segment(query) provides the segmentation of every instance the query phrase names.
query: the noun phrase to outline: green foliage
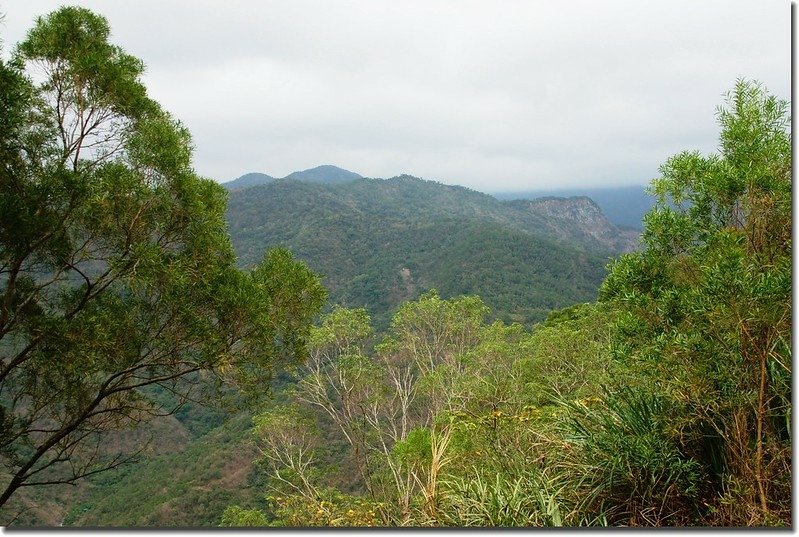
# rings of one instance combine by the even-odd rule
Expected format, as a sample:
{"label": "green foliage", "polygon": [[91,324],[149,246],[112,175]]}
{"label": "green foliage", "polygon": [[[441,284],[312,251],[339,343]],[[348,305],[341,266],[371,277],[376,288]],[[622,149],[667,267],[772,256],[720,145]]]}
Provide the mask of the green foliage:
{"label": "green foliage", "polygon": [[[327,294],[317,277],[304,263],[296,261],[287,249],[273,249],[266,253],[261,264],[253,268],[250,275],[255,288],[250,290],[251,296],[238,295],[237,298],[248,298],[254,309],[246,312],[250,317],[242,316],[236,320],[243,323],[256,318],[260,323],[255,329],[244,334],[243,341],[258,349],[257,359],[237,362],[232,372],[240,391],[252,401],[264,396],[263,390],[270,382],[275,366],[295,366],[303,362],[308,356],[307,346],[311,330],[311,323],[324,304]],[[236,312],[232,311],[230,316],[231,320],[235,319]]]}
{"label": "green foliage", "polygon": [[311,328],[310,337],[310,345],[319,352],[343,352],[349,354],[357,351],[363,352],[365,344],[371,336],[373,331],[369,315],[364,308],[354,309],[349,309],[338,306],[334,306],[331,312],[322,317],[321,326]]}
{"label": "green foliage", "polygon": [[[228,218],[244,265],[260,260],[248,273],[238,270],[225,224],[226,196],[222,188],[193,174],[189,132],[148,97],[141,80],[143,64],[109,43],[107,21],[82,8],[63,8],[38,21],[9,64],[0,62],[0,437],[0,460],[6,469],[0,505],[7,521],[24,505],[57,505],[31,486],[81,481],[66,525],[357,526],[782,525],[791,524],[792,310],[791,142],[787,106],[756,84],[740,81],[717,114],[722,128],[719,155],[684,152],[666,161],[651,188],[659,201],[644,222],[643,249],[613,261],[598,304],[587,304],[602,276],[600,242],[529,202],[500,203],[478,193],[407,177],[324,186],[284,180],[234,195]],[[190,402],[189,394],[211,398],[210,371],[235,383],[259,414],[228,417]],[[154,444],[141,452],[142,464],[107,473],[137,440],[118,432],[164,409],[176,414],[150,424]],[[325,272],[334,302],[360,307],[335,307],[310,327],[328,295],[309,266]],[[277,401],[263,402],[276,366],[290,366],[297,379],[283,375]],[[291,245],[297,256],[282,248],[264,253],[265,245]],[[384,333],[374,334],[370,312]]]}
{"label": "green foliage", "polygon": [[790,489],[785,478],[790,474],[790,390],[784,380],[791,374],[791,154],[787,103],[768,95],[761,86],[741,80],[729,95],[727,105],[717,112],[722,129],[719,154],[706,157],[688,152],[673,157],[661,168],[662,176],[652,184],[659,203],[647,217],[643,239],[645,250],[616,260],[601,291],[601,298],[622,310],[615,328],[614,352],[623,363],[639,373],[646,390],[662,394],[682,410],[673,417],[675,432],[687,452],[713,479],[701,496],[710,507],[709,520],[730,524],[759,524],[788,523]]}
{"label": "green foliage", "polygon": [[[187,527],[191,526],[212,527],[218,525],[226,507],[234,503],[246,510],[262,508],[266,505],[260,494],[256,468],[252,462],[258,452],[249,440],[248,430],[251,424],[249,415],[238,413],[205,435],[185,439],[182,443],[144,455],[135,465],[128,465],[87,478],[78,490],[83,500],[76,503],[64,520],[64,526],[97,527]],[[174,440],[180,436],[180,430],[173,427],[158,432]],[[71,487],[72,495],[77,490]]]}
{"label": "green foliage", "polygon": [[640,393],[629,387],[624,387],[604,397],[577,403],[572,408],[571,417],[575,432],[572,440],[578,444],[578,459],[572,469],[581,489],[582,500],[579,509],[584,516],[600,518],[613,525],[689,525],[695,522],[699,482],[703,477],[700,463],[683,454],[678,440],[673,433],[670,418],[676,412],[660,395]]}
{"label": "green foliage", "polygon": [[[325,412],[341,427],[361,478],[360,497],[378,501],[377,512],[386,525],[528,526],[559,525],[784,525],[790,523],[791,301],[790,138],[786,132],[785,105],[768,96],[759,86],[740,82],[718,115],[723,128],[720,155],[707,157],[687,152],[670,159],[653,185],[659,203],[647,217],[643,251],[623,256],[613,263],[598,304],[579,304],[554,312],[528,332],[520,325],[486,324],[491,312],[477,296],[446,300],[433,290],[399,306],[385,336],[371,351],[364,343],[369,334],[365,313],[339,310],[318,329],[319,359],[301,385],[299,401]],[[292,494],[282,505],[295,507],[277,524],[314,525],[331,519],[310,514],[315,496]]]}
{"label": "green foliage", "polygon": [[[327,508],[313,510],[336,479],[316,455],[341,437],[348,451],[338,457],[353,457],[360,478],[359,497],[378,501],[371,508],[382,525],[558,525],[565,522],[573,498],[560,497],[563,481],[539,465],[560,447],[553,424],[560,407],[539,405],[539,392],[529,386],[554,382],[563,372],[532,367],[544,341],[551,361],[570,364],[585,385],[599,377],[609,356],[600,352],[589,361],[572,350],[557,332],[558,323],[530,334],[519,325],[485,324],[488,308],[475,296],[444,300],[433,290],[416,301],[403,304],[393,318],[392,329],[371,352],[362,343],[371,332],[365,311],[339,308],[322,318],[320,327],[312,331],[311,363],[294,396],[295,403],[317,413],[317,424],[329,419],[340,429],[319,428],[322,438],[303,437],[300,443],[276,445],[285,434],[274,431],[269,435],[272,451],[261,450],[267,460],[282,460],[283,468],[267,464],[272,490],[282,514],[273,523],[294,525],[361,524],[357,508],[348,516],[331,518]],[[597,346],[607,332],[599,327],[607,315],[585,304],[578,315],[565,313],[559,327],[579,335],[581,343]],[[302,425],[296,405],[292,411],[277,405],[265,415],[272,424],[277,416],[304,433],[313,427]],[[314,446],[314,459],[300,457],[299,445]],[[592,392],[584,386],[567,392],[572,398]],[[288,466],[302,471],[285,472]]]}
{"label": "green foliage", "polygon": [[463,296],[448,300],[441,299],[436,290],[432,290],[415,301],[402,304],[392,319],[390,335],[384,339],[376,349],[379,353],[395,355],[399,358],[415,362],[422,373],[429,373],[438,365],[444,363],[451,366],[456,366],[469,347],[475,344],[479,337],[483,322],[489,310],[478,296]]}
{"label": "green foliage", "polygon": [[41,19],[16,48],[11,65],[0,63],[5,128],[0,136],[0,382],[0,456],[5,470],[0,501],[4,522],[15,516],[5,505],[20,487],[72,482],[122,463],[129,454],[102,450],[103,431],[132,426],[152,414],[168,411],[141,390],[152,385],[167,391],[189,389],[194,372],[213,370],[239,380],[263,379],[278,364],[303,358],[309,323],[324,302],[325,293],[314,274],[284,251],[271,252],[249,275],[238,270],[224,220],[227,193],[215,182],[196,176],[191,167],[190,133],[149,98],[141,80],[144,64],[108,42],[108,21],[84,8],[64,7]]}
{"label": "green foliage", "polygon": [[414,464],[418,465],[428,463],[432,457],[431,446],[431,434],[429,430],[425,428],[416,428],[411,431],[401,440],[394,444],[392,451],[392,455],[405,464]]}
{"label": "green foliage", "polygon": [[445,517],[441,523],[454,526],[525,527],[562,526],[564,522],[555,487],[556,483],[532,469],[519,477],[495,475],[493,480],[476,470],[474,478],[442,483],[444,487]]}
{"label": "green foliage", "polygon": [[230,506],[224,510],[220,524],[221,527],[261,527],[269,525],[266,515],[261,511],[257,509],[244,509],[238,506]]}
{"label": "green foliage", "polygon": [[624,374],[619,368],[612,368],[608,347],[610,340],[608,325],[615,317],[615,311],[600,304],[581,304],[552,312],[544,323],[535,328],[530,338],[526,340],[526,355],[520,358],[516,366],[530,398],[539,405],[555,404],[564,399],[569,400],[589,398],[598,394],[600,385]]}
{"label": "green foliage", "polygon": [[72,101],[78,107],[100,106],[123,116],[136,118],[152,109],[155,104],[147,98],[145,89],[139,80],[145,68],[142,61],[127,54],[120,48],[109,43],[110,27],[105,19],[84,8],[74,7],[64,7],[44,17],[39,17],[34,28],[29,32],[26,40],[19,44],[16,50],[17,61],[39,60],[54,69],[44,87],[46,91],[67,89],[62,95],[65,102]]}
{"label": "green foliage", "polygon": [[333,304],[367,308],[378,329],[387,329],[392,312],[404,301],[414,300],[434,287],[445,297],[479,294],[500,320],[528,323],[542,320],[551,309],[596,298],[610,247],[586,246],[585,240],[568,235],[574,226],[535,213],[533,208],[512,206],[476,192],[406,177],[386,180],[360,180],[341,185],[324,185],[282,180],[265,185],[231,193],[228,217],[233,242],[243,264],[255,262],[267,246],[285,245],[322,275]]}
{"label": "green foliage", "polygon": [[275,516],[270,525],[281,527],[368,527],[383,526],[379,512],[384,505],[364,497],[348,495],[332,489],[322,489],[317,498],[310,499],[302,496],[267,496],[271,511]]}

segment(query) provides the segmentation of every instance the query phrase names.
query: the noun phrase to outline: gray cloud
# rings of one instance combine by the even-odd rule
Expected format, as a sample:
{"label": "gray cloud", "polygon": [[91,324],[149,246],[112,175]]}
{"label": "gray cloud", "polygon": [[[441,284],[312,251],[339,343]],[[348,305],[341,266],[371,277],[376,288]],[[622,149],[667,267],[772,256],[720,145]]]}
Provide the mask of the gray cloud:
{"label": "gray cloud", "polygon": [[[115,41],[148,64],[146,80],[151,95],[187,124],[195,136],[197,172],[224,181],[253,170],[279,175],[329,162],[368,176],[387,177],[403,172],[487,191],[606,184],[642,184],[657,175],[657,168],[667,157],[685,148],[713,152],[717,141],[714,110],[738,77],[757,78],[784,99],[790,96],[790,4],[782,0],[641,2],[601,0],[547,1],[276,2],[139,0],[132,2],[77,1],[109,18]],[[35,17],[57,8],[64,0],[32,0],[10,3],[0,1],[0,10],[7,15],[0,33],[6,49],[23,37]]]}

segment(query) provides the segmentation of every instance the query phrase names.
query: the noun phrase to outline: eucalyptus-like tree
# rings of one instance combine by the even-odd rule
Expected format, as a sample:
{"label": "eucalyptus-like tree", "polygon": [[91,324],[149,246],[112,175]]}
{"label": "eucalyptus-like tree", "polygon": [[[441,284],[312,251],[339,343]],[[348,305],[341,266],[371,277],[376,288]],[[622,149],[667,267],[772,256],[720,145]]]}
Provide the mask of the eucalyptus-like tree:
{"label": "eucalyptus-like tree", "polygon": [[158,410],[140,389],[157,384],[167,390],[184,390],[188,373],[214,372],[258,386],[278,362],[303,358],[308,325],[325,300],[325,292],[314,275],[286,251],[273,251],[249,274],[238,270],[224,220],[226,193],[216,182],[198,177],[192,169],[190,133],[149,97],[141,80],[144,63],[110,43],[108,21],[84,8],[64,7],[37,21],[25,40],[18,44],[9,63],[0,63],[0,417],[0,507],[23,487],[70,482],[120,464],[129,454],[108,454],[99,449],[103,431],[137,422]]}

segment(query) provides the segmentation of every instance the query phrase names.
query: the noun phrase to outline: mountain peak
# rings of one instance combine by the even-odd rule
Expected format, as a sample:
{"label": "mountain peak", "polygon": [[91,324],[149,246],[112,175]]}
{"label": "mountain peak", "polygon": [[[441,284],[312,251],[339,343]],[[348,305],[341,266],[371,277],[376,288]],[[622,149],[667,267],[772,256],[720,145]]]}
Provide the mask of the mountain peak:
{"label": "mountain peak", "polygon": [[233,180],[223,183],[223,186],[229,190],[244,188],[246,187],[264,184],[274,181],[274,177],[262,173],[254,172],[247,173]]}
{"label": "mountain peak", "polygon": [[284,178],[309,182],[314,182],[330,184],[335,184],[353,181],[363,177],[356,173],[328,164],[319,166],[310,169],[294,172],[288,175]]}
{"label": "mountain peak", "polygon": [[[359,174],[328,164],[305,170],[294,172],[279,180],[295,180],[313,183],[338,184],[350,182],[363,178]],[[252,172],[243,175],[233,180],[221,184],[228,190],[233,190],[270,183],[279,179],[262,173]]]}

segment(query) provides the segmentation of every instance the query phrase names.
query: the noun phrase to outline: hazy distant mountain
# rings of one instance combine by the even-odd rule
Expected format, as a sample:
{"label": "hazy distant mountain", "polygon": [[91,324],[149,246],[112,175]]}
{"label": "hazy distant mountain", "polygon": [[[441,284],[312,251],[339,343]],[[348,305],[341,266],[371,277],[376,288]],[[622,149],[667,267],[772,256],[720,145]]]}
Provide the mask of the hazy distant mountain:
{"label": "hazy distant mountain", "polygon": [[223,186],[229,190],[238,189],[268,183],[275,180],[274,177],[261,173],[254,172],[245,174],[234,180],[223,183]]}
{"label": "hazy distant mountain", "polygon": [[[293,172],[280,180],[296,180],[313,183],[336,184],[350,182],[362,178],[359,174],[331,165],[323,165],[306,170]],[[232,190],[269,183],[278,179],[268,175],[254,172],[255,173],[248,173],[234,180],[222,183],[225,188]]]}
{"label": "hazy distant mountain", "polygon": [[386,324],[393,309],[403,301],[416,298],[427,289],[436,288],[445,296],[478,293],[502,320],[529,323],[543,319],[551,309],[594,299],[609,256],[635,247],[637,234],[620,230],[606,219],[597,205],[587,198],[502,201],[467,188],[402,176],[389,179],[362,179],[346,183],[326,184],[282,180],[230,194],[227,217],[232,240],[242,266],[258,262],[267,248],[283,245],[323,276],[332,303],[342,303],[350,307],[367,307],[378,324]]}
{"label": "hazy distant mountain", "polygon": [[350,182],[362,178],[362,176],[356,173],[331,165],[322,165],[314,168],[302,171],[294,172],[283,178],[303,181],[307,182],[318,183],[334,184]]}
{"label": "hazy distant mountain", "polygon": [[587,196],[592,199],[613,224],[641,230],[643,217],[655,204],[655,199],[645,192],[645,186],[625,186],[620,187],[544,190],[539,190],[491,193],[497,198],[502,200],[523,199],[533,200],[532,199],[555,196],[560,197]]}
{"label": "hazy distant mountain", "polygon": [[627,252],[637,248],[639,232],[628,228],[619,228],[608,219],[599,205],[587,196],[576,196],[567,198],[550,196],[528,200],[513,200],[502,202],[509,207],[518,210],[523,214],[532,213],[536,218],[528,229],[536,232],[549,234],[561,240],[573,242],[595,249],[605,249],[615,253]]}

